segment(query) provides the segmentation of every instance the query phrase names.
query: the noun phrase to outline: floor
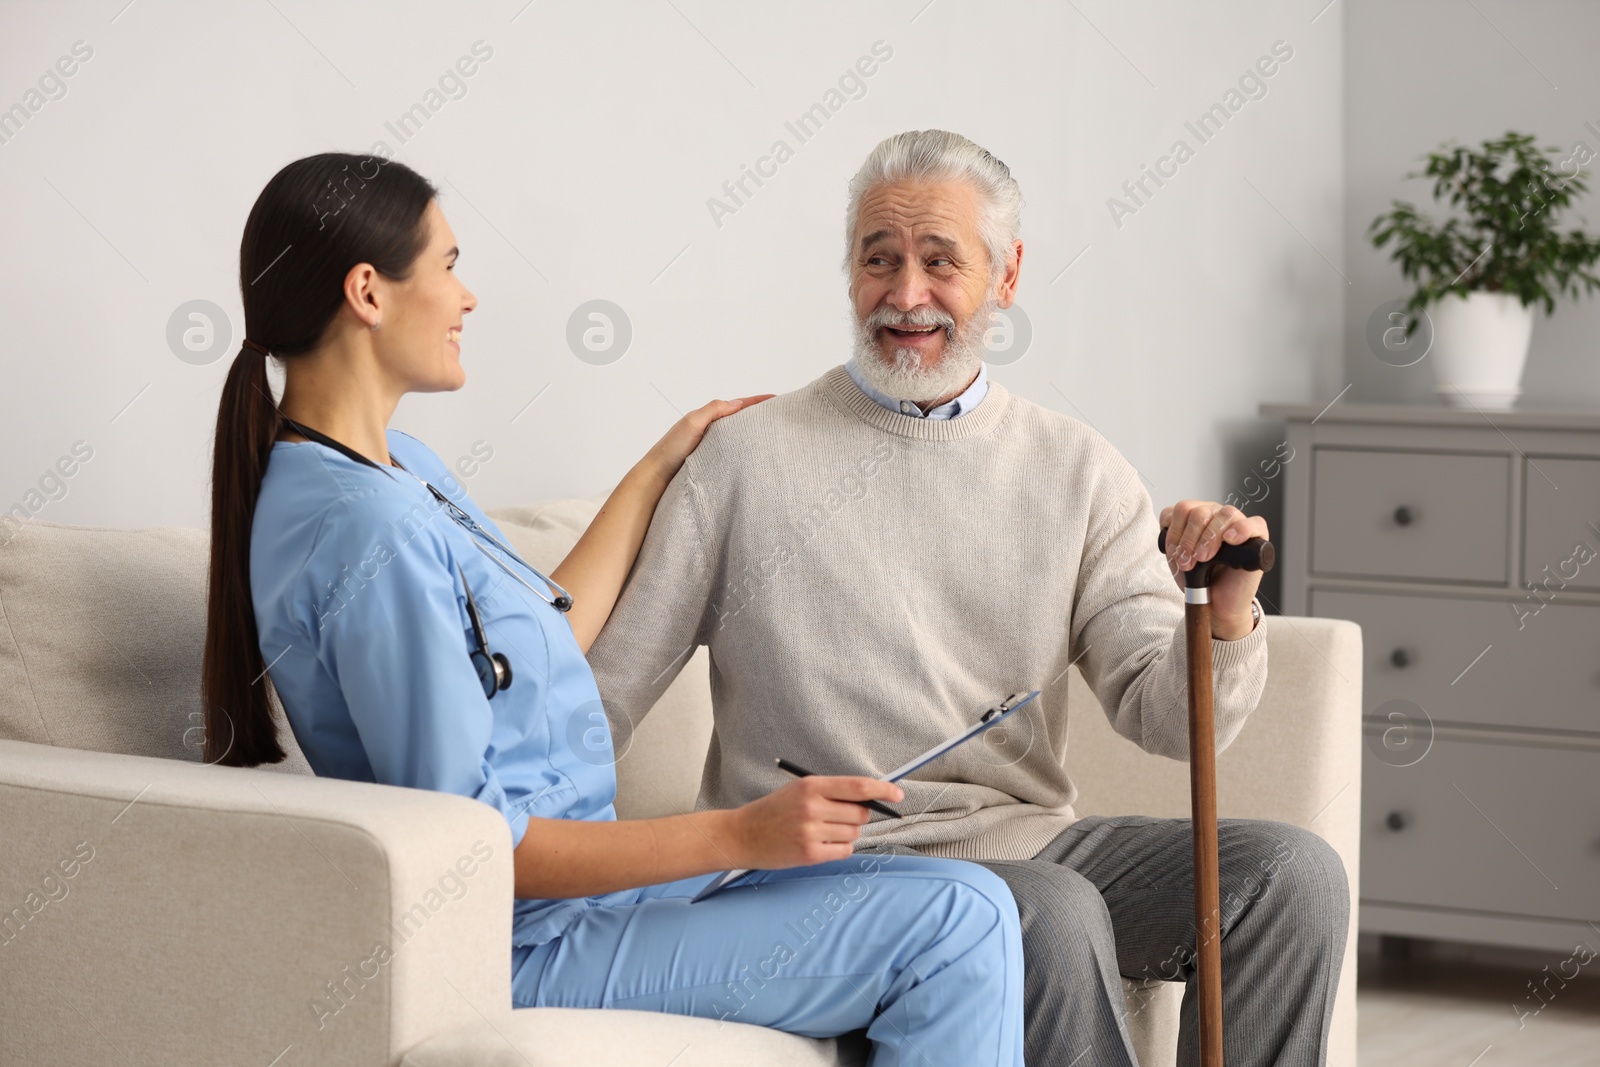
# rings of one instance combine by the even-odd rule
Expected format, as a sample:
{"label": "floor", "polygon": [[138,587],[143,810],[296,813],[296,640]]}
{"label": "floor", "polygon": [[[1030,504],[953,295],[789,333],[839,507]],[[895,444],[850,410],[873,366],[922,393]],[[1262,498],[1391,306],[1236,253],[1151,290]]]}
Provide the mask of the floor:
{"label": "floor", "polygon": [[1600,937],[1575,952],[1532,952],[1478,948],[1363,936],[1358,962],[1358,1060],[1363,1067],[1600,1067],[1600,959],[1594,956]]}

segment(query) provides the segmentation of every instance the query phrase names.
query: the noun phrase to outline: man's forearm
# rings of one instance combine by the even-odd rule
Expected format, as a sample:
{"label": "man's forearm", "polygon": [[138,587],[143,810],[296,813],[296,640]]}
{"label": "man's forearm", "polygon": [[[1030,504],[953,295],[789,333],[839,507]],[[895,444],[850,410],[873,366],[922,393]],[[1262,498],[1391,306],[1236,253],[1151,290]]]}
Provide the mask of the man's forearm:
{"label": "man's forearm", "polygon": [[1248,636],[1253,630],[1255,625],[1252,612],[1246,611],[1241,618],[1223,617],[1213,611],[1211,619],[1211,634],[1214,640],[1233,641]]}

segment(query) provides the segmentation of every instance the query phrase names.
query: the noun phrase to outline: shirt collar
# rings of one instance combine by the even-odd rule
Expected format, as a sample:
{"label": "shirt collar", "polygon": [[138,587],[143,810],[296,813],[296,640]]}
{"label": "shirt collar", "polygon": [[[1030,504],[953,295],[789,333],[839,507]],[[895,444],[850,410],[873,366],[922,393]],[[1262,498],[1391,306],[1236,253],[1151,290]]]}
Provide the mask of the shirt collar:
{"label": "shirt collar", "polygon": [[884,407],[910,417],[940,420],[952,419],[969,412],[980,403],[988,391],[986,363],[981,363],[978,375],[963,393],[946,403],[925,412],[913,401],[896,399],[885,394],[864,381],[853,357],[845,365],[845,369],[856,384],[865,394]]}

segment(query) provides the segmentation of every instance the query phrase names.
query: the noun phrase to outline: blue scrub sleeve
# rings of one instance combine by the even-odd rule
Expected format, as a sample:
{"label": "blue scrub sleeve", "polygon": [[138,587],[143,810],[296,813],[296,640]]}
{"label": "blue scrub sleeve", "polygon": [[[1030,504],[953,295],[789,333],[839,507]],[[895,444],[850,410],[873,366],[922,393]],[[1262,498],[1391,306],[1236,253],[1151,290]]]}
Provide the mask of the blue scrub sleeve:
{"label": "blue scrub sleeve", "polygon": [[362,494],[346,500],[326,517],[303,575],[309,601],[318,607],[306,625],[315,656],[340,688],[377,782],[453,793],[477,799],[500,810],[510,825],[513,848],[525,834],[530,815],[508,797],[488,759],[494,716],[469,655],[475,646],[453,555],[436,525],[451,520],[413,502]]}

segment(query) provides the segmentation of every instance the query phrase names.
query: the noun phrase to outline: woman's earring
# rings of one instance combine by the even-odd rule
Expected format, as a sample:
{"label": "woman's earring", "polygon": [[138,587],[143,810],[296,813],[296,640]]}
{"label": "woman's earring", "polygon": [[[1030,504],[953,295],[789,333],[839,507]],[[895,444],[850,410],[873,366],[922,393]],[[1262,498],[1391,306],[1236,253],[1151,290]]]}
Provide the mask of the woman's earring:
{"label": "woman's earring", "polygon": [[380,322],[375,322],[370,326],[370,331],[376,331],[379,327]]}

